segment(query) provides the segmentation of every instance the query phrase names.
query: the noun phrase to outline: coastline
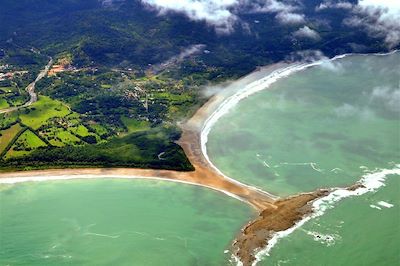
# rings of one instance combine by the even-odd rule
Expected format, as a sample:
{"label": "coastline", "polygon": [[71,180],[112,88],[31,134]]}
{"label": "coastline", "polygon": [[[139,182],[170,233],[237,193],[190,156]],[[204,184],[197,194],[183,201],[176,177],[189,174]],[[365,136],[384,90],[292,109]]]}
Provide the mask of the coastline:
{"label": "coastline", "polygon": [[[278,239],[286,236],[309,220],[322,215],[327,208],[326,205],[330,205],[344,198],[363,194],[376,189],[383,185],[384,177],[389,173],[400,174],[400,168],[388,170],[384,168],[381,172],[366,174],[357,185],[342,189],[318,190],[314,192],[301,194],[282,199],[254,187],[243,184],[223,174],[213,165],[208,156],[206,146],[208,134],[213,125],[236,104],[241,100],[259,91],[266,89],[273,83],[280,79],[313,66],[319,65],[327,61],[332,61],[354,54],[347,54],[310,63],[286,64],[277,64],[258,70],[247,76],[226,86],[221,92],[216,94],[196,112],[194,116],[181,126],[183,131],[181,139],[177,142],[182,148],[196,170],[192,172],[181,172],[162,170],[119,168],[60,169],[5,173],[0,173],[0,183],[13,183],[35,181],[78,179],[109,178],[150,179],[163,180],[201,186],[216,190],[249,204],[260,213],[259,217],[245,226],[233,245],[235,252],[233,256],[240,265],[255,265],[263,256],[267,255]],[[235,92],[234,86],[244,86]],[[369,184],[366,176],[373,176]],[[388,54],[398,52],[394,51]]]}
{"label": "coastline", "polygon": [[[277,202],[289,202],[296,197],[312,197],[302,208],[297,208],[300,212],[295,223],[290,227],[285,230],[265,233],[262,229],[257,229],[258,223],[263,223],[262,219],[258,218],[254,222],[247,225],[242,232],[238,239],[246,237],[246,231],[245,230],[251,227],[256,227],[253,231],[259,232],[259,234],[264,234],[267,240],[267,243],[264,248],[259,249],[253,254],[252,261],[246,264],[242,263],[243,257],[239,254],[240,250],[236,249],[236,254],[233,255],[233,259],[237,262],[238,265],[250,265],[254,266],[264,258],[270,255],[269,253],[279,240],[280,239],[286,237],[312,219],[322,216],[328,210],[334,208],[336,203],[346,198],[360,196],[370,192],[376,192],[380,187],[385,186],[385,182],[388,176],[393,175],[400,175],[400,164],[396,164],[393,169],[375,169],[374,171],[365,173],[358,182],[353,185],[346,188],[340,188],[322,189],[313,193],[306,193],[280,200]],[[271,220],[271,215],[269,215],[267,220]],[[263,215],[264,211],[260,216],[266,220]]]}
{"label": "coastline", "polygon": [[226,83],[200,108],[196,112],[190,119],[181,125],[182,133],[181,137],[177,142],[183,149],[186,155],[195,168],[195,171],[189,172],[184,172],[168,170],[145,169],[135,168],[77,168],[34,170],[30,171],[0,172],[0,184],[25,182],[76,179],[112,178],[131,179],[153,179],[184,183],[204,187],[218,191],[249,204],[259,212],[272,205],[278,197],[247,185],[241,183],[223,175],[210,165],[202,152],[201,145],[201,132],[209,116],[216,111],[221,103],[237,91],[237,88],[245,87],[247,84],[266,76],[280,68],[285,64],[280,63],[260,68],[248,75],[235,81]]}

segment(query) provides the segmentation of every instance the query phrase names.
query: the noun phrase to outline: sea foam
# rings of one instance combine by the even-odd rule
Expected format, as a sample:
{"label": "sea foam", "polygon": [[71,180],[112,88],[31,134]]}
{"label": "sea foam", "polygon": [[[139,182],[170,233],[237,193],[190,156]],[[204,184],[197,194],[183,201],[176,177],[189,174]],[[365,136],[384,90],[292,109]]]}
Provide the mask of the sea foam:
{"label": "sea foam", "polygon": [[[269,88],[274,83],[281,79],[314,66],[317,66],[353,55],[359,55],[363,56],[372,55],[380,56],[393,54],[399,51],[395,50],[389,53],[363,54],[345,54],[339,55],[327,60],[325,59],[309,63],[297,63],[281,69],[276,70],[262,79],[252,82],[225,100],[211,115],[204,124],[201,133],[201,149],[204,156],[210,165],[219,173],[234,182],[239,182],[222,173],[212,162],[208,156],[207,149],[208,136],[213,126],[236,105],[242,100],[258,92]],[[348,197],[361,195],[371,191],[376,191],[379,187],[383,186],[387,175],[394,174],[400,175],[400,166],[396,165],[394,169],[384,169],[378,172],[368,173],[361,178],[360,183],[364,186],[354,190],[340,189],[336,189],[327,196],[313,202],[312,206],[314,211],[312,215],[306,216],[292,227],[284,231],[278,232],[269,240],[266,248],[258,251],[256,255],[256,260],[252,265],[256,265],[264,256],[268,256],[271,249],[275,246],[279,239],[287,236],[311,219],[318,217],[324,214],[327,209],[333,208],[334,203]],[[230,260],[239,266],[243,264],[237,256],[233,255]],[[263,192],[264,191],[256,187],[252,187]],[[332,170],[340,170],[342,169],[336,168]],[[367,167],[364,172],[368,171]],[[261,156],[257,153],[257,157]]]}
{"label": "sea foam", "polygon": [[[236,180],[231,178],[223,173],[213,164],[208,155],[207,148],[208,136],[212,128],[218,121],[222,117],[228,113],[236,105],[242,100],[260,91],[267,89],[276,82],[281,79],[314,66],[316,66],[349,56],[350,54],[345,54],[343,55],[339,55],[331,59],[321,59],[321,60],[309,63],[295,63],[289,66],[274,71],[265,77],[248,84],[228,98],[224,100],[205,122],[201,131],[200,139],[202,152],[209,164],[216,171],[223,176],[233,182],[243,184]],[[276,198],[275,196],[256,187],[252,186],[247,186],[269,195],[270,196]],[[318,168],[313,170],[319,170]]]}
{"label": "sea foam", "polygon": [[[284,231],[277,232],[268,242],[267,246],[256,254],[256,261],[252,264],[255,265],[265,256],[270,256],[269,252],[277,243],[280,239],[287,236],[310,220],[321,216],[329,209],[333,208],[337,202],[349,197],[359,196],[369,192],[376,192],[381,187],[385,185],[384,183],[388,176],[393,175],[400,175],[400,164],[398,164],[392,169],[377,169],[374,171],[366,174],[360,179],[359,184],[362,185],[353,190],[344,188],[336,188],[328,195],[317,200],[312,203],[313,213],[305,217],[294,225],[294,226]],[[389,207],[391,204],[381,201],[381,206]]]}
{"label": "sea foam", "polygon": [[[248,84],[242,89],[239,90],[231,96],[224,100],[205,122],[201,131],[201,149],[204,156],[208,162],[214,169],[227,178],[233,181],[237,181],[223,174],[211,161],[207,153],[207,148],[208,136],[213,126],[217,123],[219,119],[225,115],[236,105],[242,100],[258,92],[269,88],[274,83],[281,79],[314,66],[322,65],[328,63],[353,55],[364,56],[371,56],[369,55],[381,56],[390,55],[400,51],[399,50],[395,50],[388,53],[362,54],[354,54],[350,53],[346,54],[338,55],[330,59],[321,59],[321,60],[309,63],[295,63],[287,67],[275,70],[267,76]],[[257,154],[258,158],[259,154]]]}

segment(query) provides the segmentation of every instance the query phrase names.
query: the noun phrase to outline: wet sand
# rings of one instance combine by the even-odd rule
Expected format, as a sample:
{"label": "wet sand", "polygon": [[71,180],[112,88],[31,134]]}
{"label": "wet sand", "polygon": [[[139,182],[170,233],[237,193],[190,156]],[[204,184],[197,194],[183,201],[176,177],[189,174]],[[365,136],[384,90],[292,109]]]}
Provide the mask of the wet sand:
{"label": "wet sand", "polygon": [[200,108],[196,112],[191,118],[180,125],[182,129],[182,135],[177,143],[182,147],[186,155],[195,168],[195,171],[189,172],[185,172],[165,170],[125,168],[89,168],[67,169],[57,169],[9,172],[0,173],[0,183],[11,183],[31,181],[66,179],[103,178],[146,178],[163,179],[171,181],[182,182],[207,187],[222,192],[246,202],[253,206],[257,211],[261,211],[273,204],[277,197],[268,193],[226,177],[221,174],[214,168],[209,163],[202,152],[201,145],[201,132],[204,125],[210,115],[215,112],[221,103],[240,88],[251,82],[267,75],[277,69],[282,68],[286,64],[277,64],[262,68],[245,77],[233,82],[218,86],[217,92]]}
{"label": "wet sand", "polygon": [[283,199],[278,200],[274,202],[273,207],[269,207],[263,210],[255,220],[251,222],[243,228],[241,234],[236,239],[233,245],[234,250],[234,255],[245,265],[252,265],[256,260],[256,254],[267,246],[269,240],[273,237],[276,232],[284,231],[292,227],[306,216],[312,213],[313,209],[311,203],[312,202],[317,199],[328,195],[330,191],[328,190],[319,190],[311,193],[306,193]]}
{"label": "wet sand", "polygon": [[233,254],[245,265],[252,265],[255,260],[255,254],[261,249],[265,248],[274,233],[285,230],[293,226],[306,215],[312,212],[311,202],[327,194],[328,190],[320,190],[313,192],[282,199],[253,187],[246,185],[222,175],[208,161],[202,152],[201,141],[201,132],[207,120],[217,109],[222,102],[242,87],[249,83],[267,75],[276,70],[288,66],[285,64],[276,64],[261,69],[222,88],[187,121],[181,125],[183,134],[178,142],[195,168],[193,172],[183,172],[163,170],[121,168],[96,168],[74,169],[61,169],[0,173],[0,183],[12,183],[32,181],[58,180],[63,179],[104,178],[143,178],[160,179],[202,186],[219,191],[248,203],[259,212],[259,217],[245,226],[233,245]]}

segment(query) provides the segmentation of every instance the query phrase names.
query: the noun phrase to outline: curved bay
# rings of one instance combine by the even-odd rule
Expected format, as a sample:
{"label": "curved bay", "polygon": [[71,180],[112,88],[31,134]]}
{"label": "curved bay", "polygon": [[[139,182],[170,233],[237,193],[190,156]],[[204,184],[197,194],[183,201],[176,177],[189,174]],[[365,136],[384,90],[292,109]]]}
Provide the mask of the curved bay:
{"label": "curved bay", "polygon": [[70,180],[68,181],[52,181],[40,183],[26,183],[9,186],[3,185],[0,196],[0,229],[1,241],[0,264],[5,265],[21,264],[38,265],[212,265],[226,265],[230,254],[224,254],[224,250],[228,249],[237,232],[255,213],[245,204],[215,191],[193,186],[162,181],[138,180]]}

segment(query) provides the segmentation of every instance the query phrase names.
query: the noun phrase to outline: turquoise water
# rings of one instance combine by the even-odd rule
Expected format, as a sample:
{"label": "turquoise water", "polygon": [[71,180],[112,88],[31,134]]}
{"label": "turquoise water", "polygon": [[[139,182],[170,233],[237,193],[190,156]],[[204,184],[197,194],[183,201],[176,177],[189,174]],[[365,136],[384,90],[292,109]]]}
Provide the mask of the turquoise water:
{"label": "turquoise water", "polygon": [[226,265],[230,254],[224,254],[224,250],[229,249],[232,241],[241,228],[255,213],[246,205],[234,199],[210,190],[182,184],[155,181],[133,180],[101,180],[83,181],[72,180],[64,181],[10,185],[2,185],[0,195],[0,265]]}
{"label": "turquoise water", "polygon": [[[384,56],[351,56],[302,71],[276,82],[268,89],[255,94],[240,102],[212,128],[207,145],[208,153],[214,164],[227,175],[243,182],[282,196],[313,190],[320,187],[345,186],[352,184],[367,172],[376,168],[392,168],[400,162],[400,53]],[[386,186],[376,192],[345,199],[337,203],[322,216],[310,221],[287,237],[280,240],[259,265],[305,265],[309,266],[330,265],[400,265],[400,175],[393,175],[387,178]],[[387,209],[385,202],[395,206]]]}
{"label": "turquoise water", "polygon": [[[353,56],[302,71],[275,83],[269,90],[260,92],[242,101],[211,130],[207,147],[212,161],[225,173],[234,178],[282,196],[323,187],[349,185],[359,179],[366,169],[391,168],[400,160],[400,53],[387,56]],[[243,225],[256,215],[248,206],[223,194],[199,187],[159,181],[139,180],[70,180],[0,186],[0,265],[227,265],[230,255],[224,253]],[[260,265],[398,265],[400,261],[400,176],[391,176],[384,187],[373,193],[346,199],[338,203],[324,215],[307,223],[288,237],[279,241]]]}
{"label": "turquoise water", "polygon": [[305,191],[311,191],[320,187],[347,186],[357,180],[364,174],[364,165],[370,169],[379,168],[393,168],[393,162],[399,163],[400,137],[400,52],[389,56],[351,56],[298,72],[273,84],[270,89],[259,92],[242,101],[216,123],[210,132],[207,147],[209,157],[217,167],[230,177],[282,196]]}
{"label": "turquoise water", "polygon": [[[375,193],[368,193],[361,196],[343,200],[335,208],[328,211],[322,216],[307,223],[287,238],[283,238],[271,252],[271,256],[266,258],[258,265],[322,265],[327,266],[348,265],[361,266],[372,265],[376,266],[399,265],[400,259],[400,175],[389,177],[385,186]],[[391,208],[386,208],[378,204],[382,201],[395,205]],[[373,209],[370,205],[377,206],[382,209]]]}

